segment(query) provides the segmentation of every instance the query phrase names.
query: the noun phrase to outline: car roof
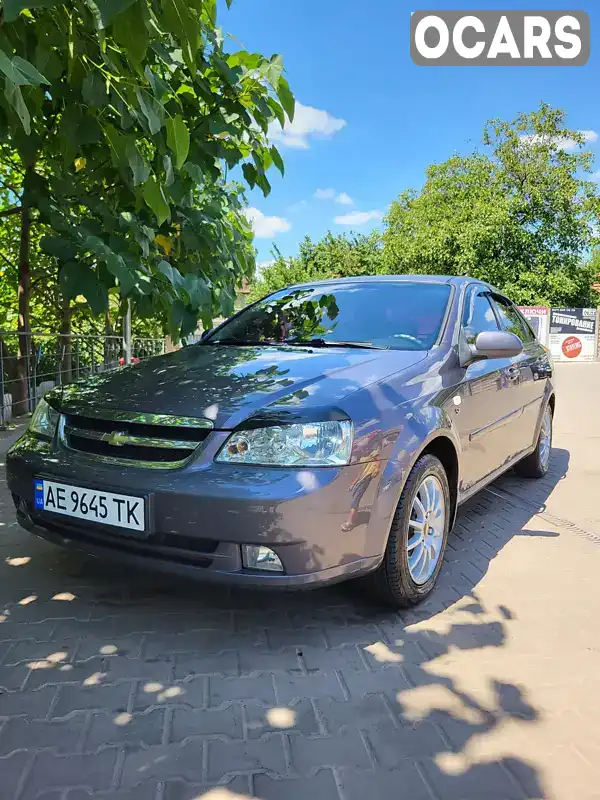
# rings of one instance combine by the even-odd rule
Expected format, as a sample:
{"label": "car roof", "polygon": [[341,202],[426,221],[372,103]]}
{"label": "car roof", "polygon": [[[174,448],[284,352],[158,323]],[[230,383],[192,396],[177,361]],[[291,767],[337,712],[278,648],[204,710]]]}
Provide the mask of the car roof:
{"label": "car roof", "polygon": [[432,283],[453,285],[458,288],[474,283],[489,287],[486,282],[466,276],[432,275],[420,274],[402,274],[400,275],[385,275],[363,276],[325,279],[323,280],[293,285],[287,288],[312,287],[338,285],[342,285],[352,283],[377,283],[381,282],[388,283]]}

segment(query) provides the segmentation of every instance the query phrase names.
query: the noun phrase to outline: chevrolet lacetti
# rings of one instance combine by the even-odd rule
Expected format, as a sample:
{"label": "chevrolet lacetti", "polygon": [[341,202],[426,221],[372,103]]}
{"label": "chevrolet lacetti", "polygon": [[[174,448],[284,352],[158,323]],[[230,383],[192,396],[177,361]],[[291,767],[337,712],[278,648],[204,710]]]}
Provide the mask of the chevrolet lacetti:
{"label": "chevrolet lacetti", "polygon": [[168,354],[51,391],[37,406],[25,435],[12,447],[7,458],[8,481],[21,526],[46,540],[101,556],[110,555],[133,568],[151,565],[173,573],[241,585],[307,587],[362,576],[379,596],[396,606],[416,603],[433,589],[459,504],[512,466],[525,477],[543,477],[549,466],[555,398],[550,357],[514,304],[491,286],[465,277],[384,276],[332,280],[290,287],[250,305],[194,344]]}

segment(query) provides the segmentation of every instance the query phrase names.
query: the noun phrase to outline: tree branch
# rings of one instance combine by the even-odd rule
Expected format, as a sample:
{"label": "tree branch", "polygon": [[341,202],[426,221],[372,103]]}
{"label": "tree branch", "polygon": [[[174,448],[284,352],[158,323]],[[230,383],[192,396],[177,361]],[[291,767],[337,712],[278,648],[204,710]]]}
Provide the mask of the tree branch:
{"label": "tree branch", "polygon": [[2,257],[6,263],[6,264],[12,268],[15,266],[6,256],[1,250],[0,253],[0,257]]}
{"label": "tree branch", "polygon": [[21,212],[22,208],[21,206],[16,206],[9,209],[2,211],[0,211],[0,218],[9,216],[17,214]]}
{"label": "tree branch", "polygon": [[11,192],[17,197],[19,197],[19,191],[12,186],[12,185],[7,183],[3,180],[0,177],[0,184],[6,189]]}

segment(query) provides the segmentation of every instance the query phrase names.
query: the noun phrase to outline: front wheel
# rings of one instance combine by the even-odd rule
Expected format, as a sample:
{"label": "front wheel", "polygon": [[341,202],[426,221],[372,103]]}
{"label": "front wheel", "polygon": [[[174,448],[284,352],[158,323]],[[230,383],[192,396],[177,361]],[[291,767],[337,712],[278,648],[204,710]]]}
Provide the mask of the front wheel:
{"label": "front wheel", "polygon": [[432,455],[426,454],[417,461],[407,480],[394,516],[383,561],[376,571],[369,576],[371,585],[378,597],[388,604],[398,607],[404,607],[416,604],[425,598],[433,588],[442,565],[448,535],[451,516],[451,503],[447,475],[440,461]]}
{"label": "front wheel", "polygon": [[529,455],[515,465],[515,470],[518,475],[528,478],[542,478],[547,474],[549,467],[552,443],[553,417],[551,406],[548,404],[544,411],[538,439],[535,450]]}

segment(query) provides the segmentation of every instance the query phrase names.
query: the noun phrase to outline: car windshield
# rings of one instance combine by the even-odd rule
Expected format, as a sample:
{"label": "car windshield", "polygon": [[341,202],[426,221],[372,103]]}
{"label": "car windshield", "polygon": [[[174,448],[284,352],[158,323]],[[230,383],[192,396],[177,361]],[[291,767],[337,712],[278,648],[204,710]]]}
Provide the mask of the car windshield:
{"label": "car windshield", "polygon": [[223,344],[310,344],[314,346],[333,346],[386,348],[404,350],[430,350],[438,337],[450,295],[450,286],[446,284],[419,282],[381,282],[362,282],[326,285],[283,290],[271,295],[246,309],[226,323],[204,341],[208,345]]}

